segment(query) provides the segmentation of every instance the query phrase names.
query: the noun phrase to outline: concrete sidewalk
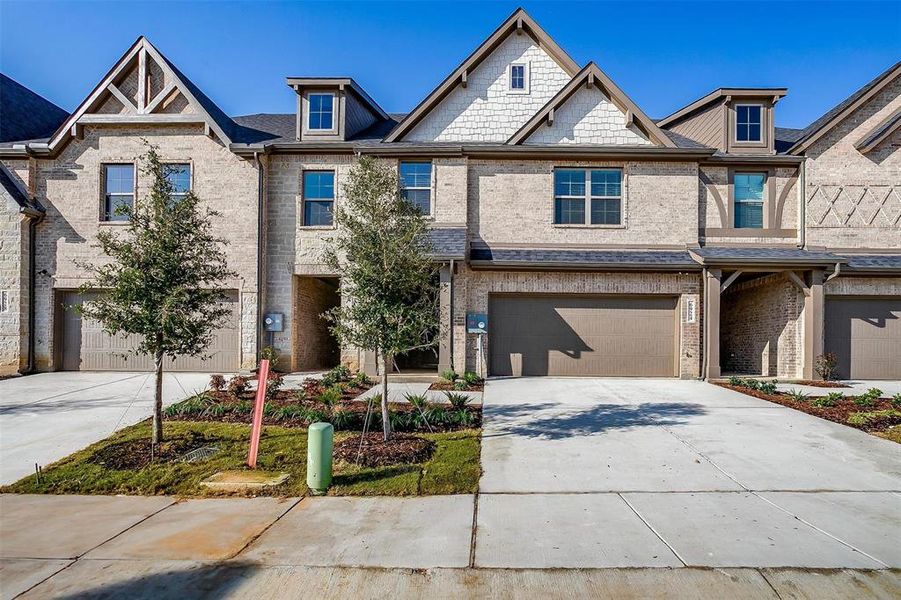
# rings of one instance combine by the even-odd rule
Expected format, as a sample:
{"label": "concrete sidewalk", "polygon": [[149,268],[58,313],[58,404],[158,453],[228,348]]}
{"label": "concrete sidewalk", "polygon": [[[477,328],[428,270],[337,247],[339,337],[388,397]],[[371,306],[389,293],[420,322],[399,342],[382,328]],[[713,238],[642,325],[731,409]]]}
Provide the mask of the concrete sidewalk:
{"label": "concrete sidewalk", "polygon": [[[154,390],[154,377],[146,373],[99,372],[52,372],[0,380],[0,484],[8,484],[34,472],[35,463],[45,466],[108,436],[117,430],[141,421],[152,414]],[[207,387],[210,375],[203,373],[166,373],[163,387],[164,405],[169,405]]]}
{"label": "concrete sidewalk", "polygon": [[[193,597],[230,598],[341,597],[454,598],[477,597],[557,598],[561,597],[672,598],[897,598],[901,593],[901,570],[816,570],[774,568],[619,568],[567,570],[547,569],[492,569],[476,564],[473,529],[474,496],[408,498],[203,499],[182,501],[161,497],[12,496],[0,496],[0,594],[1,598],[116,597],[159,599]],[[514,557],[518,556],[516,547],[508,547]]]}

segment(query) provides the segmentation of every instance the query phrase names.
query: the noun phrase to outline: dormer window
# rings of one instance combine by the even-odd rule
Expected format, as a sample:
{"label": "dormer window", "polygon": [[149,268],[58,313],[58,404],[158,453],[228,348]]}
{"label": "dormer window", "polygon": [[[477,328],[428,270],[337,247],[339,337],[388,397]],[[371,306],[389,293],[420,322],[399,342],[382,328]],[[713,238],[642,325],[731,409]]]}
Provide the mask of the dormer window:
{"label": "dormer window", "polygon": [[510,65],[508,72],[508,89],[510,93],[528,93],[529,87],[529,71],[527,63],[514,63]]}
{"label": "dormer window", "polygon": [[762,129],[763,107],[758,104],[738,104],[735,109],[736,117],[736,142],[762,142]]}
{"label": "dormer window", "polygon": [[334,94],[330,93],[310,93],[308,96],[309,107],[308,124],[308,129],[312,131],[330,131],[334,129]]}

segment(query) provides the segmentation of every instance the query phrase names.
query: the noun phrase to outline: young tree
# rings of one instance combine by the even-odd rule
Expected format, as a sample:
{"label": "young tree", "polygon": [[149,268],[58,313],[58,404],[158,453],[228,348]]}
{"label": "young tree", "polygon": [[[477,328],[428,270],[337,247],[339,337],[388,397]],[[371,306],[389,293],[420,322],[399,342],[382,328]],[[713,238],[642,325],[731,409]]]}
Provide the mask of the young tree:
{"label": "young tree", "polygon": [[97,299],[83,304],[78,309],[83,316],[99,321],[107,333],[139,334],[142,341],[132,350],[136,354],[153,356],[156,378],[152,444],[163,441],[162,420],[162,382],[164,358],[202,354],[212,341],[214,330],[221,325],[229,311],[220,303],[224,296],[216,288],[225,279],[236,275],[228,269],[222,247],[226,242],[212,234],[212,220],[219,214],[201,205],[201,200],[191,191],[177,195],[169,178],[170,168],[161,162],[156,148],[148,144],[148,151],[141,157],[142,171],[150,181],[150,193],[136,200],[133,207],[123,206],[118,210],[129,219],[122,236],[105,229],[97,235],[99,246],[110,261],[99,264],[80,263],[94,278],[80,290],[100,292]]}
{"label": "young tree", "polygon": [[438,292],[435,280],[438,266],[429,257],[431,248],[426,236],[428,223],[419,210],[400,196],[395,169],[370,157],[364,157],[351,169],[345,186],[344,203],[335,210],[337,234],[329,241],[324,254],[325,264],[342,275],[342,294],[348,300],[323,315],[331,324],[331,329],[341,343],[372,351],[383,359],[381,405],[384,440],[390,438],[390,424],[388,412],[388,374],[395,356],[413,350],[432,346],[436,343],[428,334],[438,326]]}

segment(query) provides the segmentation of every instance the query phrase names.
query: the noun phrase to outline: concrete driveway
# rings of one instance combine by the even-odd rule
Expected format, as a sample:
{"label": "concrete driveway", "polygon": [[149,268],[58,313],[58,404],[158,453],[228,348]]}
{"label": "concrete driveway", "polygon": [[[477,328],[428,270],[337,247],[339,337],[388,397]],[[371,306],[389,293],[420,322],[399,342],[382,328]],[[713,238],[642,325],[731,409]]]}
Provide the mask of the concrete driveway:
{"label": "concrete driveway", "polygon": [[[35,463],[44,466],[105,437],[121,428],[138,422],[151,415],[154,391],[154,378],[146,373],[96,372],[55,372],[38,374],[0,381],[0,483],[9,484],[33,472]],[[174,373],[164,375],[164,404],[168,405],[206,387],[210,376],[204,373]]]}
{"label": "concrete driveway", "polygon": [[484,398],[483,474],[478,502],[475,565],[487,567],[668,567],[672,566],[870,568],[901,567],[901,445],[704,382],[671,380],[540,378],[489,381]]}

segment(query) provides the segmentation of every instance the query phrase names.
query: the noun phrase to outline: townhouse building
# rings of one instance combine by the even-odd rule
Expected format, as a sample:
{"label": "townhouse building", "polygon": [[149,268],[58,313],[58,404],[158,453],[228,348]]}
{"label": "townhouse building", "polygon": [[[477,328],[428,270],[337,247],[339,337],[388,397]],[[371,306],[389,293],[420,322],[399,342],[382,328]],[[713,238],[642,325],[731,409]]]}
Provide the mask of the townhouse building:
{"label": "townhouse building", "polygon": [[318,315],[342,301],[341,276],[324,266],[320,252],[334,231],[333,208],[342,202],[347,175],[360,155],[372,155],[397,167],[402,194],[428,215],[434,259],[440,266],[440,324],[435,352],[398,357],[399,370],[473,370],[496,376],[635,376],[713,378],[730,373],[813,379],[818,355],[835,352],[843,378],[901,379],[901,63],[895,64],[803,130],[777,127],[779,102],[789,91],[783,88],[720,88],[661,119],[651,119],[596,63],[579,66],[525,11],[518,9],[408,114],[388,114],[352,77],[288,77],[285,82],[297,101],[295,113],[228,116],[143,36],[128,49],[76,110],[69,114],[15,83],[17,94],[3,93],[0,120],[0,177],[4,191],[0,362],[6,370],[148,369],[148,361],[122,355],[135,340],[105,334],[96,323],[81,320],[71,307],[89,299],[76,290],[87,279],[77,262],[100,259],[92,242],[99,231],[122,226],[114,207],[140,201],[148,185],[137,164],[146,140],[158,146],[177,186],[189,187],[223,216],[216,223],[237,278],[223,283],[232,316],[217,335],[208,360],[180,358],[170,369],[232,371],[254,366],[261,348],[272,345],[288,370],[318,370],[343,362],[375,373],[380,367],[370,353],[339,347]]}

